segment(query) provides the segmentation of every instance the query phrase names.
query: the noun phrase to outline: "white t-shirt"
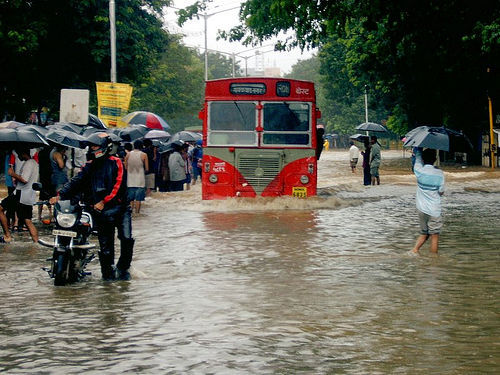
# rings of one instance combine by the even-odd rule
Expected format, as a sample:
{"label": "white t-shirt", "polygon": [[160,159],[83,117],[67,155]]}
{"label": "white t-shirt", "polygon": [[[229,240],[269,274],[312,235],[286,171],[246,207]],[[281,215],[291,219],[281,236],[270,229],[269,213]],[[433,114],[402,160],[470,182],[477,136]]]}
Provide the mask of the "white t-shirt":
{"label": "white t-shirt", "polygon": [[24,162],[20,170],[19,175],[27,182],[23,184],[21,181],[17,181],[16,190],[21,190],[20,203],[22,204],[29,205],[33,205],[36,201],[36,192],[32,188],[32,184],[38,181],[39,171],[39,167],[37,162],[33,159],[30,159]]}
{"label": "white t-shirt", "polygon": [[349,154],[350,160],[354,159],[358,159],[359,157],[359,148],[354,145],[352,145],[349,150]]}

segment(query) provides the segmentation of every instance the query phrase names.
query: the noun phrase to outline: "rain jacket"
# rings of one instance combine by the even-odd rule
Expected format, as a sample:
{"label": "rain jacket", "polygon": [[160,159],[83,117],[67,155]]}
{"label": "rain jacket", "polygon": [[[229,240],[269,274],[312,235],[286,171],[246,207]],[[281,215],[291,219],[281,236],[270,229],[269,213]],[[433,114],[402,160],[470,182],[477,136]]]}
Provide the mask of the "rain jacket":
{"label": "rain jacket", "polygon": [[70,199],[78,195],[83,195],[79,198],[88,204],[93,205],[104,200],[104,210],[118,206],[123,206],[128,205],[126,190],[126,171],[121,160],[114,156],[109,156],[103,160],[88,161],[79,174],[74,177],[60,190],[59,195],[61,199]]}

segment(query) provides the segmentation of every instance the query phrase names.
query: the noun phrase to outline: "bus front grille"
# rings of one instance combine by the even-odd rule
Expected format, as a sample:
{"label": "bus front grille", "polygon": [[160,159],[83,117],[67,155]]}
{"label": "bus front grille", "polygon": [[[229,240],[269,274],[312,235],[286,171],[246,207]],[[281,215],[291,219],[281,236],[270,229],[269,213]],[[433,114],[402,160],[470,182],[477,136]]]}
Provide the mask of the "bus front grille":
{"label": "bus front grille", "polygon": [[239,171],[244,179],[240,178],[238,182],[238,186],[246,186],[243,184],[248,183],[254,189],[256,193],[260,193],[274,180],[281,170],[281,154],[267,154],[265,155],[240,155],[237,160],[237,167]]}

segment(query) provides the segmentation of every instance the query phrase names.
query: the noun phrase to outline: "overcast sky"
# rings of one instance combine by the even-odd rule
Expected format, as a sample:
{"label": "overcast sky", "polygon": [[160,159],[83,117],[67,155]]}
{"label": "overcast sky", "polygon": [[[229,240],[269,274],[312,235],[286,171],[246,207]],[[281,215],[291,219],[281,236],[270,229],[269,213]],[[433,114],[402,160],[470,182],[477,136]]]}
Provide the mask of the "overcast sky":
{"label": "overcast sky", "polygon": [[[243,56],[252,56],[247,59],[248,67],[251,68],[255,67],[255,50],[247,51],[250,47],[246,47],[239,43],[234,42],[232,43],[216,39],[218,30],[223,30],[228,31],[233,27],[239,24],[239,4],[244,0],[215,0],[208,6],[207,15],[227,9],[228,10],[208,17],[207,26],[207,43],[208,49],[229,53],[239,53]],[[204,52],[204,22],[203,17],[187,21],[181,29],[177,24],[176,9],[171,8],[167,8],[165,14],[165,24],[169,32],[174,33],[180,33],[185,35],[183,40],[186,45],[192,47],[200,47]],[[310,58],[313,52],[309,51],[302,53],[298,48],[290,52],[273,52],[273,41],[263,42],[263,47],[258,50],[264,54],[264,67],[280,67],[283,73],[289,73],[293,65],[299,60],[304,60]],[[174,0],[173,6],[177,8],[183,8],[194,3],[197,0]],[[237,59],[243,69],[245,65],[245,60],[241,58]]]}

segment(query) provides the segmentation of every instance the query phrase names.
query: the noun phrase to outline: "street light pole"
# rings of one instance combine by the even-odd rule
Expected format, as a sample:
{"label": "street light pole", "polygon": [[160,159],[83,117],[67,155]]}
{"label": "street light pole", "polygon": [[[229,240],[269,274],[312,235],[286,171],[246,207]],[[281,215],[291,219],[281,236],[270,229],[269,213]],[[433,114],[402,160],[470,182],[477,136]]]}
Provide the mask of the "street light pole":
{"label": "street light pole", "polygon": [[368,123],[368,98],[367,93],[368,85],[365,85],[365,116],[365,122]]}
{"label": "street light pole", "polygon": [[207,20],[209,16],[206,14],[204,14],[204,34],[205,54],[204,59],[205,81],[209,80],[208,79],[208,56],[207,37]]}
{"label": "street light pole", "polygon": [[234,7],[216,12],[209,14],[205,13],[204,15],[203,13],[204,21],[204,33],[205,53],[205,81],[209,80],[208,79],[208,55],[207,34],[207,22],[208,18],[216,14],[236,9],[240,9],[239,5],[238,7]]}
{"label": "street light pole", "polygon": [[109,9],[110,31],[110,42],[111,64],[111,70],[110,74],[112,83],[116,83],[117,79],[116,74],[116,32],[115,9],[115,0],[109,0]]}

